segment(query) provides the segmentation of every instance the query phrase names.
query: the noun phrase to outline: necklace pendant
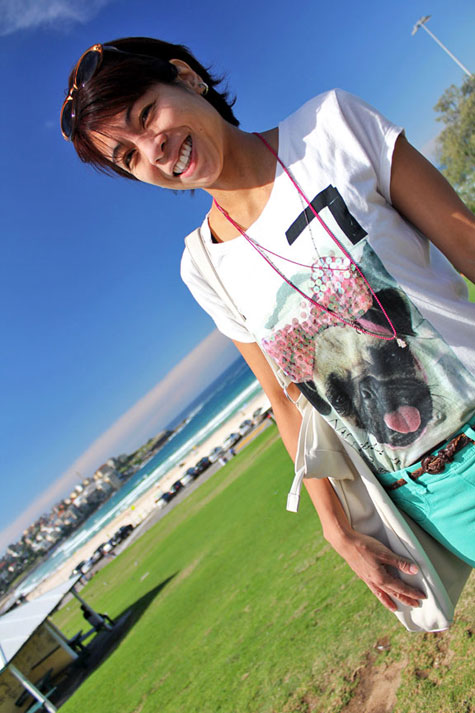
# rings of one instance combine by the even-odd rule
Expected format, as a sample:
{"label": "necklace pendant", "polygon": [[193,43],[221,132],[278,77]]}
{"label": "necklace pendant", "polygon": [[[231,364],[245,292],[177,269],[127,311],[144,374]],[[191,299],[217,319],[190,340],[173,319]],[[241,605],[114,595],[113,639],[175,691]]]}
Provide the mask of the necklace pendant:
{"label": "necklace pendant", "polygon": [[407,343],[402,339],[398,338],[396,340],[399,347],[401,348],[405,348],[407,347]]}

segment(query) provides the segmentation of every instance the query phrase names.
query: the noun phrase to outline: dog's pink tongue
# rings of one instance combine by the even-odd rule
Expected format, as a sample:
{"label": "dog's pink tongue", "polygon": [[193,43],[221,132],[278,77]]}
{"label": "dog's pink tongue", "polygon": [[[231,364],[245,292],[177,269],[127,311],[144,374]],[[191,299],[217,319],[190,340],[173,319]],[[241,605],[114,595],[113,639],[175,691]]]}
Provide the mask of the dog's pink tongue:
{"label": "dog's pink tongue", "polygon": [[387,427],[394,431],[401,433],[409,433],[417,431],[421,423],[421,418],[419,410],[417,408],[409,406],[400,406],[397,410],[390,413],[386,413],[384,417],[384,421]]}

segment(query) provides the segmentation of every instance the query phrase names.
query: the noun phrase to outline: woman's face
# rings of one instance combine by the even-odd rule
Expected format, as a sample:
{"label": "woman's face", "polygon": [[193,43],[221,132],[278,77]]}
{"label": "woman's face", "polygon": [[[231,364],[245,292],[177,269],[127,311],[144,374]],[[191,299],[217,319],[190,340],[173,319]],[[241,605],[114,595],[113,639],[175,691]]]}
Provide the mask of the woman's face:
{"label": "woman's face", "polygon": [[93,139],[103,155],[140,180],[161,187],[175,189],[212,188],[218,180],[223,168],[225,122],[214,108],[202,97],[199,82],[187,76],[183,80],[181,71],[177,84],[157,84],[152,87],[128,109],[120,113],[109,122],[102,133],[93,135]]}

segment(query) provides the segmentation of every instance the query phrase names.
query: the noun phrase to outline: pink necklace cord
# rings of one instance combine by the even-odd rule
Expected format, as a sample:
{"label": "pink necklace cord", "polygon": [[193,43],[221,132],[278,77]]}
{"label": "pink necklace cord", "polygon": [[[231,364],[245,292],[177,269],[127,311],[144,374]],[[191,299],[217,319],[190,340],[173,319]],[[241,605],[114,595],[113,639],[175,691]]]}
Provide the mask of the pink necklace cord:
{"label": "pink necklace cord", "polygon": [[[397,333],[392,322],[383,306],[359,267],[345,248],[341,244],[320,216],[277,154],[267,141],[259,133],[254,132],[272,154],[281,166],[283,170],[321,225],[350,263],[356,270],[384,315],[392,331],[392,336],[386,336],[369,331],[358,324],[358,326],[320,304],[307,295],[289,280],[272,262],[264,253],[264,251],[287,262],[310,269],[314,267],[287,258],[255,242],[241,227],[219,204],[214,198],[213,201],[216,207],[222,214],[238,231],[255,250],[259,253],[275,272],[277,272],[284,281],[304,298],[319,309],[359,332],[386,341],[396,340],[400,347],[406,347],[405,342],[397,337]],[[347,269],[343,268],[324,268],[334,271]]]}

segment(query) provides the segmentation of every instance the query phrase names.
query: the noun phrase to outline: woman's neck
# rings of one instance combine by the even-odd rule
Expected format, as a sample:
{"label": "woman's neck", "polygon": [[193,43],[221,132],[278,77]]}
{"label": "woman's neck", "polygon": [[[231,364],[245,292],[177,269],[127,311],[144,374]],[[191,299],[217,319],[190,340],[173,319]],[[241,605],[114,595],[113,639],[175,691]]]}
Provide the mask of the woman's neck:
{"label": "woman's neck", "polygon": [[[227,146],[225,162],[218,184],[208,191],[213,198],[243,229],[247,229],[261,214],[271,194],[275,177],[276,159],[260,139],[256,135],[234,130]],[[232,239],[239,234],[213,204],[209,217],[210,228],[219,242]],[[278,147],[278,129],[274,128],[261,134],[277,153]]]}

